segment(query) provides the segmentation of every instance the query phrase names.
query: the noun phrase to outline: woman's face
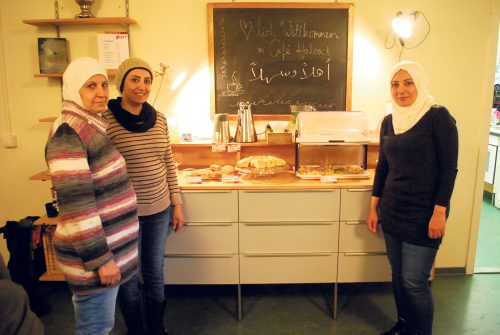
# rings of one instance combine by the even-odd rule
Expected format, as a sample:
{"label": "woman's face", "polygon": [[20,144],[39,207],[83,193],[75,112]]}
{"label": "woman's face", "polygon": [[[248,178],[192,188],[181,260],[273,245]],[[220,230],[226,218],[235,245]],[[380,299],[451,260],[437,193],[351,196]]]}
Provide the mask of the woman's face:
{"label": "woman's face", "polygon": [[391,94],[393,99],[399,107],[408,107],[412,105],[415,101],[418,95],[416,87],[411,77],[408,72],[403,70],[399,70],[394,76],[391,81]]}
{"label": "woman's face", "polygon": [[80,89],[79,93],[83,103],[84,107],[89,111],[96,114],[104,112],[106,109],[109,96],[109,83],[106,77],[100,74],[97,74],[88,79]]}
{"label": "woman's face", "polygon": [[122,99],[126,101],[129,105],[141,105],[146,102],[149,96],[151,88],[152,83],[152,79],[150,74],[147,70],[141,69],[132,69],[127,75],[125,79],[123,84]]}

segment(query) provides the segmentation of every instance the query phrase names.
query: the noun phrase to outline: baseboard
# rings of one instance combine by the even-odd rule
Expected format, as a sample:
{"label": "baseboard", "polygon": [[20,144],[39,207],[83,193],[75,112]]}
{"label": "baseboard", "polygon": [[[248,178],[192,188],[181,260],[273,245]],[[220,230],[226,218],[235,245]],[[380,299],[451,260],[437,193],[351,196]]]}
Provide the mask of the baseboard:
{"label": "baseboard", "polygon": [[435,274],[438,275],[451,275],[466,274],[466,268],[464,267],[451,267],[449,268],[436,268],[435,270]]}
{"label": "baseboard", "polygon": [[500,268],[498,267],[475,267],[474,270],[474,274],[481,274],[496,273],[500,273]]}

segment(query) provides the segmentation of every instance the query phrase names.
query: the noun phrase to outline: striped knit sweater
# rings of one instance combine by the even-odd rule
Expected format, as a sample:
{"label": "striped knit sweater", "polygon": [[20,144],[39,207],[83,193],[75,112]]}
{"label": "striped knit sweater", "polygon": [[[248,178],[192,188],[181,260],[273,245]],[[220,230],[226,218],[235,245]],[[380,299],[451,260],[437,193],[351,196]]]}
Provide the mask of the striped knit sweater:
{"label": "striped knit sweater", "polygon": [[126,160],[128,172],[138,199],[138,212],[139,216],[153,215],[166,209],[171,204],[175,205],[182,204],[175,166],[173,158],[168,129],[165,117],[162,113],[157,113],[156,125],[144,132],[132,132],[124,128],[108,109],[102,116],[110,123],[107,129],[107,135]]}
{"label": "striped knit sweater", "polygon": [[86,295],[99,293],[111,288],[101,285],[97,271],[101,266],[114,259],[121,271],[121,284],[129,279],[138,271],[138,256],[137,239],[139,227],[136,206],[136,197],[128,177],[124,159],[107,138],[105,131],[107,122],[99,116],[91,114],[71,101],[64,101],[62,113],[53,124],[50,132],[45,154],[53,185],[55,189],[60,209],[60,221],[54,235],[54,242],[58,263],[73,293],[77,295]]}

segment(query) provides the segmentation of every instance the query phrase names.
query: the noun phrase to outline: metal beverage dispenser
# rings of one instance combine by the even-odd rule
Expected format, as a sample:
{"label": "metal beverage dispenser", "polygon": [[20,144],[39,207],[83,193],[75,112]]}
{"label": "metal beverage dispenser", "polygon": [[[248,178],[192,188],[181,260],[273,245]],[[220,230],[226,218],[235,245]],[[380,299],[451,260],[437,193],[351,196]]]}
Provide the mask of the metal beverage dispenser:
{"label": "metal beverage dispenser", "polygon": [[252,114],[251,109],[251,104],[248,102],[239,102],[238,116],[238,120],[235,137],[235,142],[241,142],[248,143],[257,141],[257,137]]}

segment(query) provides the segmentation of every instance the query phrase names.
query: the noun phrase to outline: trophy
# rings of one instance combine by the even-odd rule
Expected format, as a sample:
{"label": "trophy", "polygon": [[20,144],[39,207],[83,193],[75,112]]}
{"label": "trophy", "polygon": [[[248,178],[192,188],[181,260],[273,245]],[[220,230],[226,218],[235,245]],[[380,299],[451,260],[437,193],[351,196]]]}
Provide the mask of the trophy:
{"label": "trophy", "polygon": [[75,16],[77,17],[75,18],[92,18],[96,17],[92,14],[91,9],[91,7],[95,1],[96,0],[75,0],[75,2],[80,6],[81,12]]}

